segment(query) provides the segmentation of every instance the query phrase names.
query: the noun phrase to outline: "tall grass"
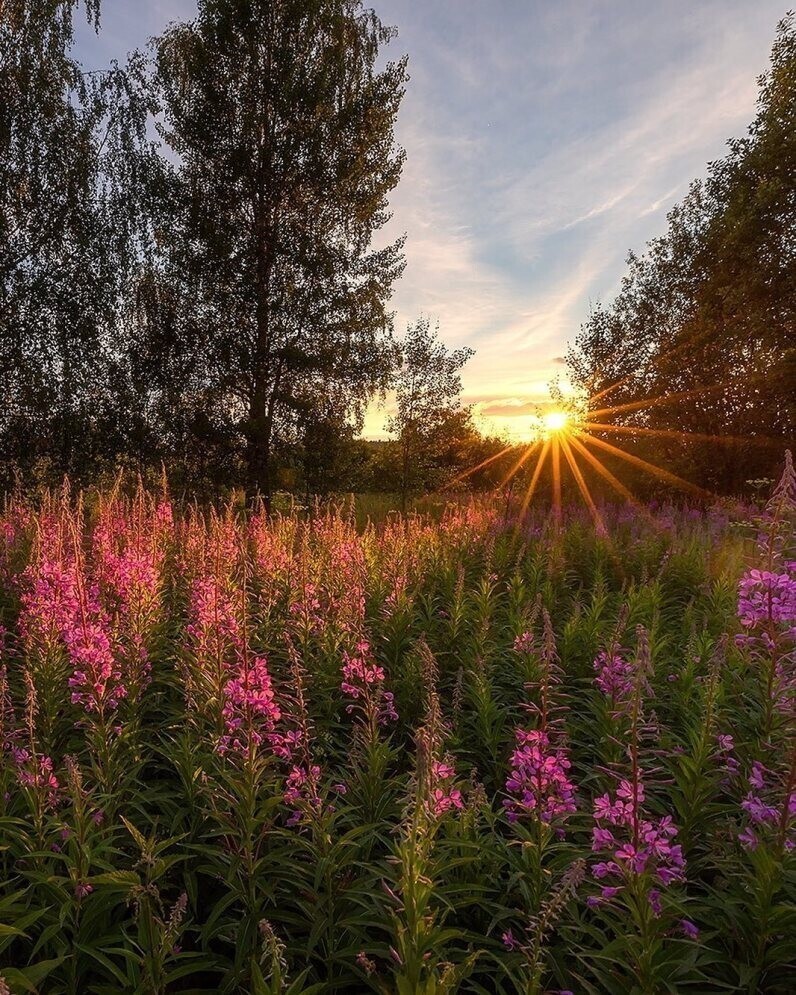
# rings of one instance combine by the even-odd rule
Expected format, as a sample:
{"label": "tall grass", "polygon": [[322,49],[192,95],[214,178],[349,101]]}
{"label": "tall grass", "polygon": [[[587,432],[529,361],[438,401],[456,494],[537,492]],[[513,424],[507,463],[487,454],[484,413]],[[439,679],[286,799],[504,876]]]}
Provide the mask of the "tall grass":
{"label": "tall grass", "polygon": [[597,535],[586,512],[569,508],[559,529],[540,513],[519,521],[503,500],[441,502],[403,517],[362,501],[272,515],[228,507],[177,507],[165,492],[49,494],[35,504],[11,498],[0,519],[0,979],[1,992],[312,992],[789,992],[796,967],[793,845],[796,841],[794,481],[790,478],[768,509],[605,506],[606,535]]}

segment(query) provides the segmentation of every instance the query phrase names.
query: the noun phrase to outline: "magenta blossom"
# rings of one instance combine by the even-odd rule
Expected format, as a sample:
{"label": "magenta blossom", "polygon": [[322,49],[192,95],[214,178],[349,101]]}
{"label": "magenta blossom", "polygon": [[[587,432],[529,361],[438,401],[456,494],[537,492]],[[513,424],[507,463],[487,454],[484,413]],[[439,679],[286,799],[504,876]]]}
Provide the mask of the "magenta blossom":
{"label": "magenta blossom", "polygon": [[455,771],[454,767],[450,763],[434,760],[431,766],[431,783],[428,808],[433,817],[440,817],[449,812],[463,809],[464,801],[461,790],[454,785]]}
{"label": "magenta blossom", "polygon": [[310,811],[320,811],[322,803],[318,787],[321,775],[321,768],[315,764],[308,766],[294,766],[287,777],[283,799],[293,810],[288,820],[288,826],[294,826],[306,821]]}
{"label": "magenta blossom", "polygon": [[18,769],[17,774],[19,783],[24,787],[41,793],[49,807],[54,808],[58,803],[60,784],[54,773],[52,760],[49,756],[43,755],[33,756],[27,749],[12,749],[12,755]]}
{"label": "magenta blossom", "polygon": [[753,628],[769,622],[774,623],[796,623],[796,578],[789,573],[777,573],[770,571],[751,569],[741,580],[739,586],[738,614],[742,625],[746,628]]}
{"label": "magenta blossom", "polygon": [[363,640],[358,643],[354,654],[343,653],[341,690],[351,701],[346,710],[351,714],[358,706],[362,708],[370,723],[383,726],[398,720],[393,693],[383,690],[386,677],[384,668],[374,661],[370,645],[367,641]]}
{"label": "magenta blossom", "polygon": [[341,689],[346,695],[356,700],[363,696],[368,688],[381,685],[385,678],[384,669],[373,661],[370,655],[370,646],[368,642],[362,641],[357,644],[355,655],[344,654],[344,663],[342,668],[343,678]]}
{"label": "magenta blossom", "polygon": [[276,701],[265,657],[256,657],[247,663],[241,660],[237,673],[225,683],[223,691],[224,703],[222,713],[225,724],[225,731],[219,742],[218,751],[223,754],[230,751],[243,755],[250,750],[256,750],[273,730],[282,715]]}
{"label": "magenta blossom", "polygon": [[619,653],[608,654],[602,651],[595,660],[593,666],[596,673],[595,682],[598,688],[610,701],[612,709],[616,712],[623,713],[627,710],[629,699],[633,686],[633,668],[631,663],[623,658]]}
{"label": "magenta blossom", "polygon": [[512,797],[505,799],[503,803],[510,821],[517,821],[520,817],[534,815],[546,823],[566,817],[575,812],[574,786],[568,775],[571,764],[564,748],[551,748],[548,735],[540,730],[525,731],[520,729],[515,734],[518,745],[510,758],[511,772],[506,782],[506,790]]}
{"label": "magenta blossom", "polygon": [[[672,842],[678,831],[669,815],[652,820],[645,817],[642,807],[646,795],[640,777],[635,785],[629,780],[621,780],[614,795],[607,793],[594,800],[595,825],[592,835],[592,851],[610,859],[599,860],[592,868],[592,875],[599,880],[614,877],[624,880],[630,875],[652,872],[659,885],[666,886],[682,878],[685,864],[681,846]],[[655,901],[651,895],[650,900],[655,910]]]}

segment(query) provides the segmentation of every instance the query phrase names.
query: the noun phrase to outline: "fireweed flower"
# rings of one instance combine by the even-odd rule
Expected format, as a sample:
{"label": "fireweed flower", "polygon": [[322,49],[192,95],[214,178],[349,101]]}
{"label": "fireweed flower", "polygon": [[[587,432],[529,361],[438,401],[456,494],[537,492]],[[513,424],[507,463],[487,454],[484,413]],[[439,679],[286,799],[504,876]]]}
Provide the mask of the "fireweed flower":
{"label": "fireweed flower", "polygon": [[310,633],[322,632],[325,627],[325,623],[317,585],[307,581],[295,595],[289,606],[289,615],[295,619],[303,629]]}
{"label": "fireweed flower", "polygon": [[343,653],[342,679],[340,687],[343,694],[352,701],[345,709],[350,715],[358,706],[363,710],[368,721],[372,726],[388,724],[398,719],[393,693],[385,691],[383,687],[386,676],[384,668],[377,664],[372,656],[370,644],[363,639],[357,645],[354,654]]}
{"label": "fireweed flower", "polygon": [[276,700],[266,658],[256,657],[250,660],[241,660],[235,674],[226,681],[223,690],[223,705],[222,714],[225,730],[219,741],[218,752],[222,754],[229,752],[244,755],[259,748],[282,716]]}
{"label": "fireweed flower", "polygon": [[752,569],[739,581],[738,614],[741,624],[748,630],[767,623],[779,624],[796,622],[796,578],[789,572],[778,573],[771,571]]}
{"label": "fireweed flower", "polygon": [[454,785],[455,769],[450,763],[434,760],[431,765],[431,783],[428,801],[428,807],[431,814],[436,817],[440,817],[449,812],[463,809],[464,803],[461,791]]}
{"label": "fireweed flower", "polygon": [[19,625],[21,634],[28,644],[35,644],[42,650],[51,646],[74,621],[80,610],[78,587],[74,564],[45,554],[38,564],[29,566],[25,572],[24,578],[27,588],[21,596],[22,608]]}
{"label": "fireweed flower", "polygon": [[370,688],[379,687],[385,679],[385,673],[383,668],[375,663],[370,656],[370,646],[368,642],[362,641],[357,644],[355,655],[344,654],[344,663],[342,668],[343,680],[341,684],[341,689],[347,696],[356,700],[365,697]]}
{"label": "fireweed flower", "polygon": [[194,580],[191,591],[190,606],[191,621],[185,629],[195,644],[200,661],[204,658],[223,659],[230,647],[239,647],[242,639],[240,626],[235,605],[232,598],[216,577],[204,576]]}
{"label": "fireweed flower", "polygon": [[741,807],[747,818],[746,823],[739,834],[738,839],[745,848],[751,850],[755,849],[764,837],[780,836],[780,841],[787,850],[792,850],[796,845],[796,790],[787,787],[783,798],[781,787],[772,773],[762,763],[755,761],[749,776],[748,791],[741,803]]}
{"label": "fireweed flower", "polygon": [[508,820],[515,821],[526,816],[535,816],[545,823],[564,818],[576,811],[574,799],[574,786],[568,775],[571,764],[564,748],[552,748],[547,733],[540,730],[519,730],[515,733],[517,746],[510,759],[511,772],[506,782],[506,791],[512,796],[503,801]]}
{"label": "fireweed flower", "polygon": [[[786,562],[782,571],[750,569],[739,583],[738,610],[739,620],[746,631],[736,636],[736,643],[749,652],[751,658],[760,664],[765,674],[765,729],[767,737],[771,736],[778,713],[791,715],[796,694],[796,576],[791,562]],[[768,537],[768,562],[779,561],[781,550],[775,550],[777,521],[774,517]]]}
{"label": "fireweed flower", "polygon": [[519,653],[532,654],[535,650],[535,641],[533,633],[526,631],[515,638],[513,646],[514,650]]}
{"label": "fireweed flower", "polygon": [[95,610],[92,617],[75,619],[64,631],[63,636],[74,671],[67,683],[72,690],[71,698],[72,704],[80,704],[86,711],[103,714],[116,709],[120,700],[127,696],[127,689],[122,679],[122,670],[99,612]]}
{"label": "fireweed flower", "polygon": [[[599,880],[614,878],[621,884],[630,876],[650,872],[659,885],[665,886],[682,879],[685,865],[681,846],[672,842],[679,832],[670,815],[655,819],[645,818],[642,807],[646,796],[640,778],[634,787],[632,781],[622,780],[614,793],[607,793],[595,799],[593,812],[595,823],[592,833],[592,850],[604,858],[593,865],[591,874]],[[601,900],[606,900],[618,892],[609,891],[613,886],[609,885],[602,888]],[[658,893],[650,892],[649,899],[654,912],[659,907]]]}
{"label": "fireweed flower", "polygon": [[510,928],[503,933],[501,939],[506,949],[513,952],[518,946],[518,942],[514,936],[513,932]]}
{"label": "fireweed flower", "polygon": [[734,737],[729,734],[719,734],[716,738],[716,745],[715,760],[726,775],[721,782],[722,786],[726,788],[739,774],[740,765],[737,759],[734,755]]}
{"label": "fireweed flower", "polygon": [[310,766],[293,766],[287,778],[283,798],[285,804],[294,809],[288,818],[287,825],[292,826],[297,825],[305,820],[309,810],[317,812],[322,808],[322,802],[318,787],[321,775],[321,768],[315,764]]}
{"label": "fireweed flower", "polygon": [[679,922],[679,927],[681,931],[688,939],[697,940],[699,936],[700,931],[696,925],[689,920],[685,919],[681,919]]}
{"label": "fireweed flower", "polygon": [[12,755],[17,767],[17,775],[19,783],[22,787],[35,791],[42,797],[50,808],[56,808],[59,799],[60,785],[54,773],[52,759],[45,755],[34,755],[26,749],[21,749],[12,750]]}
{"label": "fireweed flower", "polygon": [[16,717],[9,687],[6,664],[1,664],[0,669],[0,762],[5,759],[6,754],[10,752],[21,734],[21,730],[17,728]]}
{"label": "fireweed flower", "polygon": [[20,624],[24,637],[45,649],[54,645],[55,638],[61,639],[74,672],[68,680],[72,703],[81,705],[86,712],[105,714],[116,709],[120,700],[127,694],[120,663],[111,640],[109,620],[102,607],[97,585],[88,583],[78,563],[72,558],[55,559],[45,555],[29,575],[33,584],[22,596],[23,609]]}
{"label": "fireweed flower", "polygon": [[604,652],[600,653],[594,661],[593,666],[595,673],[595,684],[605,697],[610,700],[612,710],[621,714],[627,711],[630,697],[633,687],[633,668],[631,663],[623,658],[618,652]]}

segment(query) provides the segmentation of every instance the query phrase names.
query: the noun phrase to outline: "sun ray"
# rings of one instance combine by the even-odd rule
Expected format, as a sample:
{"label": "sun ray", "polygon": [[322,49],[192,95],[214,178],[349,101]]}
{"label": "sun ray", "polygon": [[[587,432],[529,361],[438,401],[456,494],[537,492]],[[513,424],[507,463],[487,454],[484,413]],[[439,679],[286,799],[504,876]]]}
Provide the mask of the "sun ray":
{"label": "sun ray", "polygon": [[[589,410],[588,414],[590,418],[633,412],[648,408],[711,395],[724,392],[732,388],[733,384],[721,383],[690,390],[673,392],[655,397],[604,408]],[[764,382],[768,379],[764,374],[759,376],[747,378],[744,382],[745,387],[751,383]]]}
{"label": "sun ray", "polygon": [[[684,351],[694,348],[709,337],[712,332],[708,329],[677,344],[657,355],[656,362],[666,361],[674,358]],[[623,385],[642,372],[637,369],[631,371],[598,392],[590,396],[591,403],[606,396]],[[612,358],[616,358],[616,350]]]}
{"label": "sun ray", "polygon": [[615,455],[628,462],[671,484],[695,494],[703,498],[712,496],[708,491],[674,474],[625,451],[592,435],[584,434],[583,439],[587,442]]}
{"label": "sun ray", "polygon": [[553,470],[552,477],[553,513],[555,522],[557,526],[561,523],[562,510],[561,497],[561,476],[560,453],[560,442],[559,433],[552,434],[552,466]]}
{"label": "sun ray", "polygon": [[670,429],[653,429],[641,426],[629,426],[601,423],[583,422],[582,427],[588,430],[627,435],[642,435],[683,440],[734,443],[754,443],[762,445],[781,445],[781,440],[763,436],[739,436],[692,432],[686,432]]}
{"label": "sun ray", "polygon": [[518,518],[518,522],[522,520],[529,506],[538,484],[544,464],[550,448],[551,441],[549,438],[544,440],[544,444],[535,468],[520,510]]}
{"label": "sun ray", "polygon": [[495,461],[517,447],[513,444],[507,446],[499,452],[487,458],[476,466],[472,467],[453,478],[450,482],[449,486],[455,484]]}
{"label": "sun ray", "polygon": [[561,447],[577,485],[594,521],[597,533],[603,536],[607,535],[606,527],[594,501],[581,471],[578,466],[566,435],[561,436]]}
{"label": "sun ray", "polygon": [[577,450],[589,463],[595,471],[601,476],[623,497],[634,506],[638,508],[643,507],[628,488],[617,479],[582,443],[575,435],[570,437],[569,441]]}
{"label": "sun ray", "polygon": [[536,441],[527,446],[520,458],[509,471],[497,487],[496,489],[500,489],[504,488],[530,458],[541,443],[541,439]]}

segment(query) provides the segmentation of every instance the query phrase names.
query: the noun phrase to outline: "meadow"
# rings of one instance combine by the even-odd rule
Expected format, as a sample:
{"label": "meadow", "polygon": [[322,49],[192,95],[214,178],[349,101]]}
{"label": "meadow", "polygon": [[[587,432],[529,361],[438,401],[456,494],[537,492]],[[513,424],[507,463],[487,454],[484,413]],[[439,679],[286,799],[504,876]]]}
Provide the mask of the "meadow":
{"label": "meadow", "polygon": [[601,506],[599,529],[585,508],[565,508],[559,522],[539,508],[521,516],[501,497],[460,501],[441,514],[387,514],[366,525],[350,506],[268,515],[260,508],[182,506],[162,491],[122,489],[8,498],[0,519],[0,992],[84,993],[247,992],[519,993],[790,992],[796,975],[796,727],[793,696],[796,634],[795,481],[791,465],[769,504]]}

